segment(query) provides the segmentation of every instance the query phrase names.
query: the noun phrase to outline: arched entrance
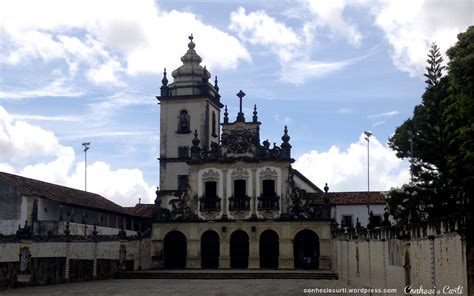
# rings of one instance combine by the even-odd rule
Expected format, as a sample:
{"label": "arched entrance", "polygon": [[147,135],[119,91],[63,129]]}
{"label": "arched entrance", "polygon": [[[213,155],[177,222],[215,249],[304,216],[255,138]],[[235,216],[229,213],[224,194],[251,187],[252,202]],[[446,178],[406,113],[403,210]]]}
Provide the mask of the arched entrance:
{"label": "arched entrance", "polygon": [[271,230],[265,230],[260,236],[259,246],[260,268],[278,269],[279,245],[279,239],[278,235],[275,231]]}
{"label": "arched entrance", "polygon": [[230,241],[230,262],[231,268],[248,268],[249,244],[249,238],[246,232],[241,230],[237,230],[232,233]]}
{"label": "arched entrance", "polygon": [[220,249],[219,236],[215,231],[209,230],[202,234],[201,239],[201,268],[218,268],[219,264]]}
{"label": "arched entrance", "polygon": [[294,264],[295,268],[316,269],[319,267],[319,239],[318,235],[314,232],[306,229],[296,233],[293,244],[294,248]]}
{"label": "arched entrance", "polygon": [[186,238],[182,232],[176,231],[171,231],[165,236],[163,245],[164,251],[163,249],[164,257],[164,268],[171,269],[180,269],[186,267],[187,247],[187,243]]}

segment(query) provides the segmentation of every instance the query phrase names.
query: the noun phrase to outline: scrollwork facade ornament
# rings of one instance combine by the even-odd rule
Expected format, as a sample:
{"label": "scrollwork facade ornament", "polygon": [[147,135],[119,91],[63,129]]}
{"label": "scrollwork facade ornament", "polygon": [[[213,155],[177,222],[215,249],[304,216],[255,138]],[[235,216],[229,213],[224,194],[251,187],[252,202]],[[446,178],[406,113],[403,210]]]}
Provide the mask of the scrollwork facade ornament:
{"label": "scrollwork facade ornament", "polygon": [[231,175],[233,179],[244,179],[248,178],[249,174],[248,170],[245,169],[241,167],[236,167],[238,168],[234,169]]}

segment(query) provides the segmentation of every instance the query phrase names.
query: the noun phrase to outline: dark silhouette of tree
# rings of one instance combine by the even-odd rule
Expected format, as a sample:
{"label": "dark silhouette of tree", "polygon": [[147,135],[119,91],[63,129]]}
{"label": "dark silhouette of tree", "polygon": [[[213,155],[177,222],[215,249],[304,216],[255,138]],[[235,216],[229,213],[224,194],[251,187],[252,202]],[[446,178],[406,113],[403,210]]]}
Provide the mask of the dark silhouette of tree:
{"label": "dark silhouette of tree", "polygon": [[444,114],[445,103],[448,96],[448,78],[444,77],[442,72],[445,67],[442,65],[443,59],[437,45],[433,44],[428,55],[425,77],[427,86],[422,98],[422,103],[414,108],[413,116],[396,129],[395,133],[389,140],[389,146],[397,152],[397,156],[403,158],[410,157],[412,178],[411,183],[404,186],[400,189],[394,190],[388,193],[389,202],[391,213],[403,223],[424,221],[441,214],[449,204],[447,185],[447,167],[446,142],[445,138],[446,126]]}
{"label": "dark silhouette of tree", "polygon": [[423,95],[421,104],[415,106],[412,118],[408,119],[396,129],[394,134],[389,140],[390,147],[396,151],[398,158],[410,158],[412,179],[409,184],[405,184],[401,188],[393,189],[386,194],[390,212],[400,223],[411,223],[437,219],[448,216],[468,215],[474,212],[473,205],[468,198],[473,195],[474,177],[474,27],[470,27],[466,32],[458,35],[458,42],[446,52],[450,60],[447,70],[447,75],[443,76],[443,72],[446,68],[443,64],[443,59],[439,49],[436,44],[432,45],[428,55],[425,77],[426,89]]}
{"label": "dark silhouette of tree", "polygon": [[474,192],[474,26],[471,26],[467,31],[458,35],[458,42],[446,52],[450,59],[449,68],[449,88],[450,94],[446,110],[446,115],[447,127],[450,132],[447,138],[449,145],[447,168],[452,177],[449,181],[449,185],[454,194],[454,197],[460,205],[463,212],[468,213],[474,213],[474,203],[469,201]]}

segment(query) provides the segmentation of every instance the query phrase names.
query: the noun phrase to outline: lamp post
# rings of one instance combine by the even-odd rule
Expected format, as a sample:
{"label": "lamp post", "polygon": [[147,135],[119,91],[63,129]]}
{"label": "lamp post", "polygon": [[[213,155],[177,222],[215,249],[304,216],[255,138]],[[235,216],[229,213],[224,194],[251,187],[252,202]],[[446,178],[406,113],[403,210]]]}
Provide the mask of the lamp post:
{"label": "lamp post", "polygon": [[[367,227],[368,229],[370,224],[371,226],[370,215],[370,207],[369,203],[370,193],[370,137],[372,136],[372,132],[370,131],[364,131],[365,137],[366,142],[367,140],[367,194],[368,192],[367,199],[368,219],[368,223]],[[368,240],[368,250],[369,254],[368,258],[369,268],[369,289],[373,288],[372,287],[372,282],[371,255],[371,249],[370,240]],[[370,289],[369,291],[369,295],[373,295]]]}
{"label": "lamp post", "polygon": [[87,191],[87,150],[91,149],[90,148],[90,142],[84,142],[83,141],[82,146],[84,146],[85,159],[85,191]]}
{"label": "lamp post", "polygon": [[[370,137],[372,136],[372,132],[370,131],[364,131],[365,137],[366,142],[367,140],[367,187],[368,199],[370,196]],[[369,200],[367,200],[367,206],[368,212],[370,215],[370,209]]]}
{"label": "lamp post", "polygon": [[413,182],[413,133],[410,129],[408,132],[408,133],[410,145],[410,170],[411,182]]}

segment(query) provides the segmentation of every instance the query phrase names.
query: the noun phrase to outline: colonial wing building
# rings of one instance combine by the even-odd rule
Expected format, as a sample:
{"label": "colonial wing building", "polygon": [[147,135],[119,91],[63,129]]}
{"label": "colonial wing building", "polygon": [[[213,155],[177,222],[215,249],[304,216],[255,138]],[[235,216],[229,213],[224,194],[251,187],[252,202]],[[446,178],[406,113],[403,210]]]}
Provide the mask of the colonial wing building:
{"label": "colonial wing building", "polygon": [[[184,64],[172,72],[173,82],[169,83],[165,69],[159,99],[160,109],[160,189],[157,194],[152,235],[153,245],[153,263],[155,268],[304,268],[331,269],[331,235],[330,207],[327,195],[294,169],[292,163],[290,137],[287,127],[282,127],[281,145],[260,140],[260,124],[256,105],[252,114],[244,114],[242,110],[244,93],[241,89],[237,94],[240,100],[240,110],[234,118],[221,101],[217,78],[210,84],[211,73],[199,64],[202,60],[195,50],[195,44],[191,35],[187,51],[181,60]],[[221,123],[221,110],[224,110]]]}

